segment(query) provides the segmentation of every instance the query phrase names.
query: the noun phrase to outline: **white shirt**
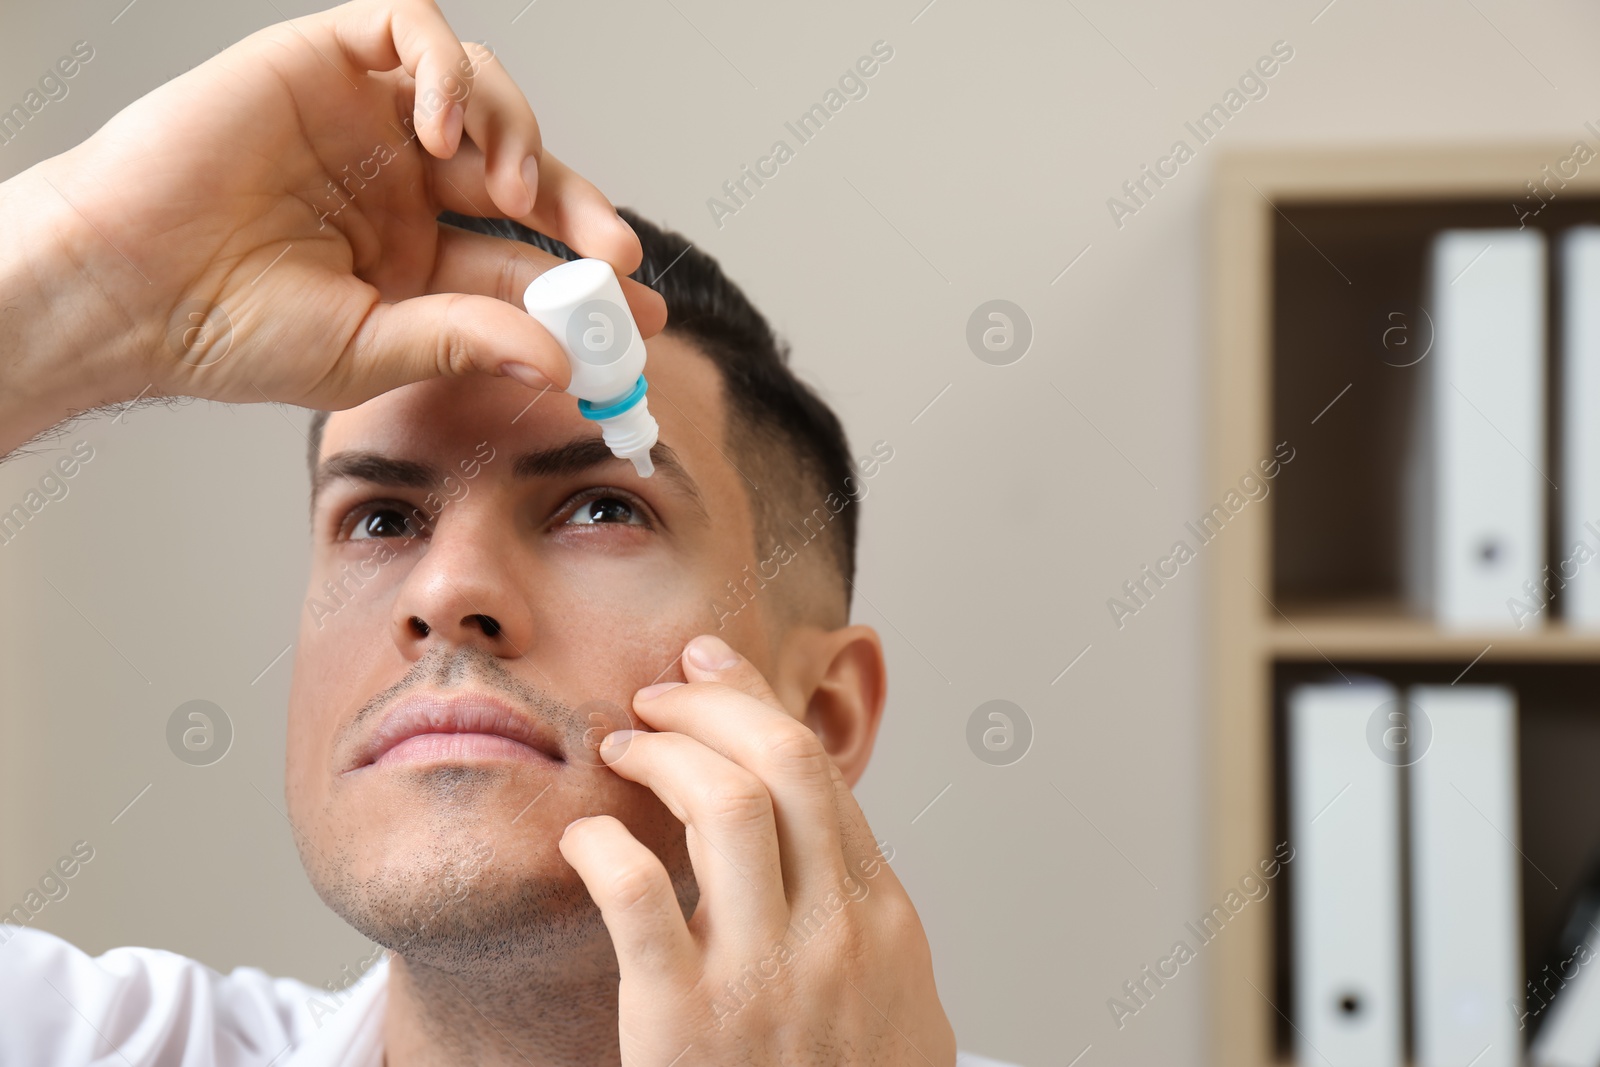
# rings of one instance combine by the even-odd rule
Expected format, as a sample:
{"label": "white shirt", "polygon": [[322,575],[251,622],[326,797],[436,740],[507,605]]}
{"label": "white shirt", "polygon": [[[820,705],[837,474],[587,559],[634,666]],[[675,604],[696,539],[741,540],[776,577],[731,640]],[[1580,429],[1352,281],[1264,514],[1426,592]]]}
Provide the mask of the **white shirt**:
{"label": "white shirt", "polygon": [[[347,989],[324,990],[293,979],[272,977],[255,968],[240,967],[225,976],[196,961],[163,950],[129,947],[90,957],[62,939],[37,929],[0,925],[0,1067],[62,1067],[93,1064],[163,1067],[383,1067],[383,1023],[388,973],[388,958],[383,958]],[[956,1067],[1012,1067],[962,1052]]]}

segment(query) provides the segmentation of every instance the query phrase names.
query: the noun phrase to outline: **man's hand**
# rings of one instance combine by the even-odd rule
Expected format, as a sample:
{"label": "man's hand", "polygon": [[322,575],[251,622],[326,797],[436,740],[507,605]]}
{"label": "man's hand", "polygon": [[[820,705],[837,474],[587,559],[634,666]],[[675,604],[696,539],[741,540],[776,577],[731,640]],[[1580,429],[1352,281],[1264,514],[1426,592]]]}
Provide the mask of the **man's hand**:
{"label": "man's hand", "polygon": [[[325,409],[344,409],[401,384],[438,375],[509,372],[531,385],[564,387],[570,375],[561,348],[520,308],[521,289],[556,260],[526,245],[439,226],[440,210],[516,219],[628,274],[640,264],[640,242],[599,191],[543,148],[535,114],[488,48],[461,44],[432,0],[361,0],[262,30],[127,107],[84,143],[0,185],[0,401],[0,456],[75,411],[140,396],[189,395],[233,402],[277,401]],[[666,319],[660,296],[625,278],[624,288],[643,334],[657,333]]]}
{"label": "man's hand", "polygon": [[787,713],[757,670],[716,637],[698,637],[682,657],[687,683],[664,683],[639,691],[633,708],[656,732],[617,731],[600,750],[614,771],[653,790],[685,827],[701,899],[687,924],[664,865],[618,821],[605,815],[578,820],[566,829],[559,848],[584,881],[611,934],[620,965],[619,1024],[623,1067],[744,1063],[952,1066],[957,1044],[936,992],[928,943],[910,899],[885,861],[849,788],[814,733]]}

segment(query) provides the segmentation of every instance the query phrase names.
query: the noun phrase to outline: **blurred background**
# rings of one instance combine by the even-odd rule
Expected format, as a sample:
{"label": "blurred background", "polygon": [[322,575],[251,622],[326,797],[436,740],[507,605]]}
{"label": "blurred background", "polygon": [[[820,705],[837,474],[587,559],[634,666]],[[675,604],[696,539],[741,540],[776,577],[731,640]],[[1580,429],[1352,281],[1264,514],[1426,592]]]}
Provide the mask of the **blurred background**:
{"label": "blurred background", "polygon": [[[889,714],[859,796],[930,932],[941,993],[964,1048],[1020,1064],[1219,1064],[1219,1028],[1248,1027],[1238,1063],[1293,1053],[1291,920],[1278,879],[1209,945],[1186,932],[1282,841],[1288,809],[1278,705],[1302,674],[1225,644],[1277,617],[1262,599],[1400,595],[1382,540],[1402,489],[1379,453],[1410,425],[1373,387],[1306,423],[1344,382],[1379,373],[1386,298],[1419,294],[1429,234],[1453,226],[1517,227],[1512,201],[1600,120],[1594,5],[1293,0],[1188,4],[906,2],[757,7],[706,0],[487,0],[443,5],[460,36],[488,42],[531,100],[549,146],[606,192],[713,254],[792,344],[796,367],[842,415],[858,456],[881,439],[895,450],[866,499],[855,618],[884,634],[891,670]],[[172,949],[224,970],[245,964],[322,985],[369,956],[369,945],[322,906],[302,874],[283,812],[284,713],[307,567],[305,411],[186,402],[89,420],[0,467],[0,509],[24,500],[74,447],[93,456],[0,549],[0,907],[15,904],[80,840],[94,857],[33,920],[94,954],[124,943]],[[0,4],[0,109],[19,102],[80,41],[92,51],[66,89],[0,142],[0,179],[77,143],[130,101],[261,27],[319,5],[151,0],[33,4]],[[1403,159],[1436,146],[1457,154],[1426,169],[1446,189],[1481,156],[1513,162],[1480,179],[1474,216],[1408,220],[1414,270],[1381,274],[1393,256],[1358,233],[1399,233],[1381,220],[1280,211],[1265,177],[1254,209],[1222,210],[1218,182],[1232,159],[1362,157],[1385,196],[1407,183]],[[1158,587],[1141,577],[1280,440],[1284,405],[1295,406],[1297,455],[1229,525],[1230,555],[1203,550]],[[166,733],[173,710],[194,699],[222,708],[234,734],[224,759],[200,766],[175,758]],[[1285,318],[1275,294],[1312,292],[1323,259],[1374,294],[1346,343],[1326,336],[1357,313],[1325,302]],[[1554,653],[1571,677],[1511,676],[1566,708],[1590,688],[1595,641],[1575,636]],[[789,129],[876,48],[877,70],[804,142]],[[1397,683],[1449,679],[1484,642],[1426,645]],[[748,197],[725,191],[781,139],[794,155]],[[1579,715],[1574,733],[1541,734],[1580,779],[1592,734]],[[1285,654],[1318,667],[1387,658],[1360,630],[1345,654]],[[1553,937],[1577,887],[1561,876],[1535,931]],[[1291,380],[1265,369],[1301,342],[1321,370]],[[1197,952],[1163,983],[1142,978],[1182,939]],[[1218,708],[1219,672],[1238,671],[1240,704]],[[1575,872],[1590,841],[1546,846]],[[1239,351],[1225,350],[1224,308],[1240,308]],[[1547,797],[1540,826],[1568,810]]]}

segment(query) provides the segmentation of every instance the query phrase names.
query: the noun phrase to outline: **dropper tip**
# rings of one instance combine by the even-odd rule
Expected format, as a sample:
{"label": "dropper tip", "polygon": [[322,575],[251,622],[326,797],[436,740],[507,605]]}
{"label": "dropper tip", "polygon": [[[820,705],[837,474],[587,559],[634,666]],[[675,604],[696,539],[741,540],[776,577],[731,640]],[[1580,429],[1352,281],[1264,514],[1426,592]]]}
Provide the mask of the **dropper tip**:
{"label": "dropper tip", "polygon": [[630,457],[639,475],[644,478],[648,478],[652,476],[654,469],[653,464],[648,452],[643,452]]}

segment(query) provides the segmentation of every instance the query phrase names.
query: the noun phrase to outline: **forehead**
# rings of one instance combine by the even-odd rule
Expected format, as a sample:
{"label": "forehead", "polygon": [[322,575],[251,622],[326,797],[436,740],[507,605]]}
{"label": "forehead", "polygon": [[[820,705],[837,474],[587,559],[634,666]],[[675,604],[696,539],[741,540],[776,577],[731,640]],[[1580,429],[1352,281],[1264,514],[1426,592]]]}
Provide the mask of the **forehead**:
{"label": "forehead", "polygon": [[[318,460],[345,450],[370,450],[398,457],[453,464],[452,456],[469,457],[486,440],[498,451],[517,452],[562,444],[583,437],[600,438],[599,425],[579,415],[575,399],[553,388],[543,393],[506,378],[475,374],[458,378],[429,380],[395,389],[347,411],[335,412],[326,420]],[[726,415],[721,376],[709,359],[691,342],[664,333],[647,341],[648,407],[660,426],[660,441],[670,446],[709,499],[721,501],[730,490],[737,493],[742,478],[727,457]]]}

